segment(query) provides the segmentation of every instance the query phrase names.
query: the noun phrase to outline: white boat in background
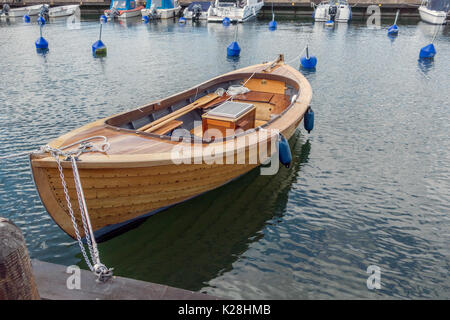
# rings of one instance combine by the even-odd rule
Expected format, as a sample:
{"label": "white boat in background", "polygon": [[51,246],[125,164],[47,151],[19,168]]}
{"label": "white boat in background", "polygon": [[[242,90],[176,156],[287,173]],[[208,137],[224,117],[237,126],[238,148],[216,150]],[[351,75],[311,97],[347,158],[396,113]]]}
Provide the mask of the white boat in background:
{"label": "white boat in background", "polygon": [[31,16],[35,16],[39,14],[41,10],[42,6],[49,7],[47,4],[38,4],[40,5],[36,5],[30,6],[11,9],[10,9],[7,14],[3,13],[1,15],[2,18],[11,17],[22,17],[26,15]]}
{"label": "white boat in background", "polygon": [[179,5],[177,0],[147,0],[145,8],[141,10],[142,17],[147,16],[153,19],[167,19],[175,17],[179,14],[181,10],[181,6]]}
{"label": "white boat in background", "polygon": [[222,22],[225,17],[229,18],[231,22],[243,22],[251,18],[256,16],[263,6],[265,2],[262,0],[216,0],[210,7],[208,11],[208,22]]}
{"label": "white boat in background", "polygon": [[450,8],[450,0],[423,0],[420,7],[418,8],[421,19],[425,22],[432,24],[436,24],[440,25],[446,23],[447,16],[449,12]]}
{"label": "white boat in background", "polygon": [[329,21],[338,22],[343,22],[347,23],[352,17],[352,12],[351,7],[346,0],[329,0],[331,1],[321,3],[315,7],[314,13],[314,17],[315,21],[320,22],[325,22]]}
{"label": "white boat in background", "polygon": [[194,20],[207,20],[208,16],[208,11],[212,3],[208,2],[201,2],[195,1],[191,3],[190,3],[188,7],[187,6],[183,12],[183,17],[189,20],[191,19]]}
{"label": "white boat in background", "polygon": [[68,5],[64,6],[61,6],[53,7],[49,9],[49,16],[50,18],[54,18],[68,16],[72,15],[76,13],[80,6],[78,5]]}

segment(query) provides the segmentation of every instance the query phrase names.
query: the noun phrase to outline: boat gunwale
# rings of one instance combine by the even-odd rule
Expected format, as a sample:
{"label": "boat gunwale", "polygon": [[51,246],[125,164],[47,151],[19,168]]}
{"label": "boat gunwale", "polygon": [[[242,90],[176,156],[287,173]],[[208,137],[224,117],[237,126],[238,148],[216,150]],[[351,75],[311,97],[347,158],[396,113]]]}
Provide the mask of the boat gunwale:
{"label": "boat gunwale", "polygon": [[[284,115],[297,101],[301,97],[302,93],[300,82],[288,77],[280,75],[262,72],[249,72],[245,73],[237,72],[232,72],[214,78],[200,84],[184,91],[172,95],[164,99],[156,100],[147,104],[144,106],[109,117],[104,120],[105,127],[116,131],[121,131],[155,138],[163,140],[167,140],[173,142],[192,142],[190,143],[201,142],[206,144],[223,142],[247,135],[265,128],[269,126]],[[188,94],[192,91],[201,90],[207,90],[209,87],[201,89],[201,87],[207,85],[212,86],[216,85],[215,81],[219,80],[228,81],[237,80],[240,78],[244,79],[250,77],[260,79],[283,81],[287,84],[294,86],[297,92],[295,101],[291,98],[290,104],[279,114],[278,114],[264,124],[237,134],[217,139],[206,139],[198,137],[179,137],[178,141],[172,137],[164,135],[160,135],[149,132],[141,131],[134,129],[123,128],[109,124],[108,121],[113,119],[122,117],[128,114],[139,111],[140,113],[145,108],[152,107],[170,99],[179,98],[182,100],[182,96]],[[168,103],[168,106],[158,109],[153,109],[153,111],[157,111],[166,109],[170,107],[172,103]],[[233,79],[222,79],[222,78],[231,76]]]}
{"label": "boat gunwale", "polygon": [[[73,130],[51,141],[49,145],[55,148],[60,148],[80,133],[95,128],[103,128],[109,131],[121,131],[125,134],[152,140],[158,140],[165,143],[176,144],[181,143],[190,145],[204,141],[200,138],[188,141],[175,141],[169,137],[162,138],[158,135],[113,126],[105,123],[109,120],[124,116],[133,112],[142,112],[138,109],[148,108],[167,100],[169,105],[158,110],[163,109],[180,100],[180,96],[188,94],[187,97],[191,96],[190,92],[194,94],[197,88],[207,85],[203,90],[212,85],[211,83],[227,76],[231,76],[231,80],[240,77],[256,74],[274,79],[286,79],[298,89],[297,96],[285,110],[265,124],[233,136],[229,136],[226,140],[220,139],[209,141],[202,145],[206,147],[213,143],[225,143],[229,140],[245,136],[251,137],[262,129],[269,127],[278,130],[282,133],[295,124],[298,125],[311,102],[312,94],[312,89],[308,81],[299,71],[287,64],[279,64],[270,66],[271,62],[255,65],[236,70],[211,79],[183,92],[174,94],[162,100],[157,100],[134,110],[130,110],[95,121]],[[173,164],[173,160],[170,152],[161,152],[130,154],[92,154],[82,158],[78,166],[82,168],[93,168],[143,167],[157,166],[167,164]],[[56,167],[56,160],[47,154],[33,154],[32,159],[32,166],[39,167]],[[294,117],[288,119],[282,116],[294,109],[298,109],[299,114],[294,114]],[[292,73],[290,77],[283,75],[270,73],[278,70],[285,71]],[[63,167],[70,167],[70,162],[62,160],[61,163]],[[266,138],[268,143],[271,139],[273,134]],[[270,71],[260,72],[271,67]],[[195,154],[192,158],[195,164]],[[251,147],[247,146],[245,150]]]}

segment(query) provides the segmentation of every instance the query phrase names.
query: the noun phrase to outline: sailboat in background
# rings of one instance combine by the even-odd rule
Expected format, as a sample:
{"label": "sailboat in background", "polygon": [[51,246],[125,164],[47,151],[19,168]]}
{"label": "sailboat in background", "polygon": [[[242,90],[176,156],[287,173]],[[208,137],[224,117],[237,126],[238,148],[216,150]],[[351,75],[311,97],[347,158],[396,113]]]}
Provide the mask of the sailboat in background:
{"label": "sailboat in background", "polygon": [[418,10],[422,21],[432,24],[442,24],[446,23],[447,16],[450,10],[450,0],[423,0]]}

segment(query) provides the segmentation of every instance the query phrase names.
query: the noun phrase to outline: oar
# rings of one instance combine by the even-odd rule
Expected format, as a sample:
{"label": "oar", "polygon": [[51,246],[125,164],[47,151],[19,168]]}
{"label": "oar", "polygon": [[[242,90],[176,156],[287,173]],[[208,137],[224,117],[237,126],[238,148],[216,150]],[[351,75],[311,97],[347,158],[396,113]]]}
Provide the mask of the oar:
{"label": "oar", "polygon": [[195,109],[207,104],[207,103],[211,102],[216,99],[219,95],[212,93],[198,99],[194,102],[186,106],[150,123],[138,129],[140,131],[151,132],[157,129],[171,121],[185,114],[190,112]]}

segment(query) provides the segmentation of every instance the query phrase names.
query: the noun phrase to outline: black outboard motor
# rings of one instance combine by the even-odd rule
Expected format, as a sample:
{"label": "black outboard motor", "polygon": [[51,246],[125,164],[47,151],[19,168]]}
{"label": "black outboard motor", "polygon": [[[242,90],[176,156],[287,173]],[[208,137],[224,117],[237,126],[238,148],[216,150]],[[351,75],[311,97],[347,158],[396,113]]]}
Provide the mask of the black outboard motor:
{"label": "black outboard motor", "polygon": [[0,14],[5,14],[5,16],[8,16],[9,15],[10,7],[8,3],[4,3],[6,4],[3,4],[2,11],[1,10]]}
{"label": "black outboard motor", "polygon": [[335,5],[330,5],[329,8],[328,13],[330,17],[330,20],[335,21],[335,19],[337,12],[337,6]]}
{"label": "black outboard motor", "polygon": [[47,6],[46,5],[42,5],[40,9],[39,16],[43,17],[47,22],[49,19],[49,10]]}
{"label": "black outboard motor", "polygon": [[202,8],[200,4],[195,4],[192,8],[192,21],[195,22],[200,20],[200,17],[202,13]]}
{"label": "black outboard motor", "polygon": [[120,14],[116,7],[112,7],[110,10],[110,17],[113,18],[118,17]]}

